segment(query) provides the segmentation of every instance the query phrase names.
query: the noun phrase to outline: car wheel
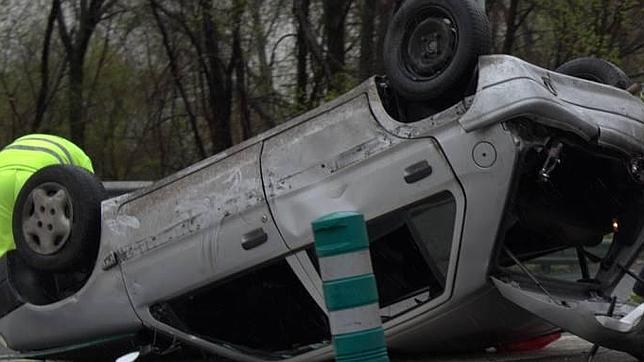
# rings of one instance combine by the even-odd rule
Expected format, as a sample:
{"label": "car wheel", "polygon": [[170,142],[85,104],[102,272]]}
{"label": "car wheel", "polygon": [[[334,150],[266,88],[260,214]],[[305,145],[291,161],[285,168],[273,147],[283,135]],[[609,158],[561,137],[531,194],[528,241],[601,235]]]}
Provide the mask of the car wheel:
{"label": "car wheel", "polygon": [[587,57],[583,57],[574,59],[563,64],[556,69],[556,72],[575,77],[596,82],[613,86],[617,88],[625,90],[633,84],[629,77],[616,65],[608,61],[599,58]]}
{"label": "car wheel", "polygon": [[27,264],[36,270],[61,272],[72,270],[78,270],[92,266],[95,261],[100,239],[101,212],[99,203],[104,199],[105,191],[102,184],[95,175],[81,168],[64,165],[47,166],[33,174],[27,181],[20,192],[14,207],[13,222],[13,231],[16,248]]}
{"label": "car wheel", "polygon": [[388,28],[384,44],[383,60],[386,73],[393,88],[404,98],[415,101],[433,99],[440,97],[450,97],[464,92],[476,66],[479,56],[489,53],[491,41],[488,19],[477,3],[472,0],[457,1],[449,0],[408,0],[396,11]]}

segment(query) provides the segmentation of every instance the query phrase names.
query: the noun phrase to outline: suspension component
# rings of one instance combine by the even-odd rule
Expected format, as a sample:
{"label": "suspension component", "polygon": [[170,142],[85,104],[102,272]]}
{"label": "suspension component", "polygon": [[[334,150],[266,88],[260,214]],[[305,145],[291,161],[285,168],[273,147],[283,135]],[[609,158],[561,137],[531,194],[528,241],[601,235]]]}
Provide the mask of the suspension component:
{"label": "suspension component", "polygon": [[563,148],[563,144],[559,141],[555,141],[548,149],[548,155],[538,175],[541,181],[546,182],[550,180],[551,174],[555,169],[557,165],[561,163],[560,155]]}

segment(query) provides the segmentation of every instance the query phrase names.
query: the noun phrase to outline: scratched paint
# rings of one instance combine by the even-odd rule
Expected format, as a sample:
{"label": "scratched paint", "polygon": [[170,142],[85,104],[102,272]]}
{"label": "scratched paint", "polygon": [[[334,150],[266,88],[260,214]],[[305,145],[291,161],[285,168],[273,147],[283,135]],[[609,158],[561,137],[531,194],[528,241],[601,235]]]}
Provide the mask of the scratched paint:
{"label": "scratched paint", "polygon": [[[119,256],[126,260],[133,258],[172,242],[178,242],[188,235],[209,228],[217,228],[223,219],[243,213],[245,209],[250,209],[263,202],[263,195],[256,172],[256,161],[242,152],[218,163],[200,169],[173,183],[161,187],[124,203],[120,206],[117,218],[106,223],[111,229],[126,236],[132,242],[118,249]],[[215,244],[218,240],[209,240]]]}
{"label": "scratched paint", "polygon": [[[261,263],[286,253],[287,249],[272,220],[264,195],[259,165],[261,144],[257,144],[215,162],[205,162],[169,182],[162,181],[141,192],[119,199],[116,215],[109,217],[109,226],[111,235],[124,241],[111,250],[122,267],[129,295],[136,306],[143,306],[150,301],[167,298],[172,294],[195,289],[221,278],[239,271],[243,265]],[[244,234],[261,228],[268,236],[265,243],[251,250],[244,250],[241,245]]]}

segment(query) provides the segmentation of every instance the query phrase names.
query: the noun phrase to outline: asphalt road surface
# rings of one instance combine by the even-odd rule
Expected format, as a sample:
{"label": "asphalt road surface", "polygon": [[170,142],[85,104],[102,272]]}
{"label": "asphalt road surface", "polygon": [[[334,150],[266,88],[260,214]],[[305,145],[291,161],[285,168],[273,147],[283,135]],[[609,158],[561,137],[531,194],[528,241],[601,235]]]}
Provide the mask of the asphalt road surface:
{"label": "asphalt road surface", "polygon": [[[577,337],[569,334],[564,334],[561,338],[545,348],[539,351],[518,353],[498,353],[492,352],[488,353],[447,356],[426,356],[410,358],[392,358],[392,362],[499,362],[543,362],[547,361],[558,362],[587,362],[589,353],[592,347],[592,344]],[[604,348],[600,348],[591,362],[637,362],[637,359],[625,353],[609,350]]]}
{"label": "asphalt road surface", "polygon": [[[592,344],[577,337],[569,334],[563,334],[561,338],[540,351],[517,353],[501,353],[489,352],[478,354],[457,355],[445,356],[423,356],[404,358],[398,358],[392,355],[391,362],[520,362],[587,362],[589,352],[592,348]],[[637,359],[625,353],[609,350],[601,347],[591,362],[637,362]],[[2,359],[2,361],[29,361],[24,359]]]}

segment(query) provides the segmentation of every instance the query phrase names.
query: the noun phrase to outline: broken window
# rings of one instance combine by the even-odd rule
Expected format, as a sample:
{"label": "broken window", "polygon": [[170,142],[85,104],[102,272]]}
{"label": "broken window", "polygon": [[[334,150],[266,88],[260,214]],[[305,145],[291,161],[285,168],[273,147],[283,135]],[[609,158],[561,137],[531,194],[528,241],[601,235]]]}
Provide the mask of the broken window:
{"label": "broken window", "polygon": [[[427,302],[439,296],[444,292],[452,246],[456,209],[455,199],[451,193],[444,192],[369,221],[367,225],[369,237],[371,242],[370,249],[373,267],[377,283],[382,317],[386,320]],[[318,260],[311,247],[307,252],[319,272]]]}
{"label": "broken window", "polygon": [[150,310],[156,319],[185,332],[194,334],[212,342],[235,346],[244,352],[282,358],[286,356],[299,354],[330,343],[330,330],[327,317],[304,288],[285,260],[281,260],[272,264],[257,268],[248,273],[191,295],[182,296],[164,303],[153,306]]}

